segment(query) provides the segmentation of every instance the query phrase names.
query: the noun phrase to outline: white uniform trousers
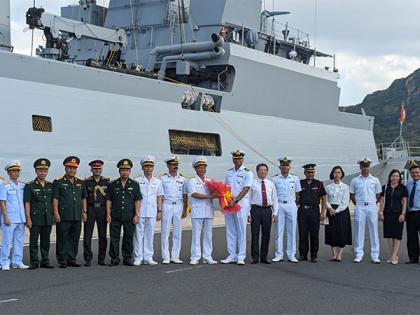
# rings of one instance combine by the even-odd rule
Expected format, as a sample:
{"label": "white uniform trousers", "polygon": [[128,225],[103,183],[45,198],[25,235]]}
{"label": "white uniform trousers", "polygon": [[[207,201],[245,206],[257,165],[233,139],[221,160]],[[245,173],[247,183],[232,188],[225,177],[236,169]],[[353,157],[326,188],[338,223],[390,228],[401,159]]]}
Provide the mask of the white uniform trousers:
{"label": "white uniform trousers", "polygon": [[240,260],[244,260],[246,256],[246,238],[247,218],[249,211],[248,209],[241,209],[239,212],[225,215],[226,234],[227,244],[228,258],[234,261]]}
{"label": "white uniform trousers", "polygon": [[149,261],[153,259],[154,250],[153,247],[154,233],[155,231],[156,217],[140,217],[138,223],[136,227],[134,239],[134,262]]}
{"label": "white uniform trousers", "polygon": [[201,234],[203,231],[203,259],[206,260],[212,259],[212,230],[213,218],[191,218],[192,226],[191,254],[190,260],[195,261],[199,261],[201,257]]}
{"label": "white uniform trousers", "polygon": [[[13,224],[15,223],[10,224],[10,226],[6,226],[3,221],[1,224],[2,236],[1,261],[0,262],[2,267],[6,266],[10,266],[10,261],[13,265],[18,265],[22,263],[23,257],[24,237],[25,227],[24,223]],[[11,261],[9,260],[10,252],[13,245],[13,250],[12,257]]]}
{"label": "white uniform trousers", "polygon": [[354,246],[356,258],[363,258],[364,252],[364,245],[365,225],[367,220],[368,225],[370,238],[371,248],[371,259],[379,259],[379,250],[378,223],[378,212],[376,204],[371,206],[356,206],[354,211],[355,217],[355,248]]}
{"label": "white uniform trousers", "polygon": [[[183,205],[182,201],[177,202],[175,205],[170,202],[164,201],[163,204],[162,214],[161,233],[161,243],[162,259],[165,260],[175,259],[179,259],[181,247],[182,229],[182,217]],[[172,250],[170,256],[169,245],[169,240],[171,224],[173,228],[172,237]]]}
{"label": "white uniform trousers", "polygon": [[284,229],[284,225],[286,225],[287,239],[287,250],[286,252],[289,259],[295,258],[296,250],[296,239],[297,217],[297,206],[293,203],[287,203],[287,204],[280,202],[279,205],[278,218],[275,224],[275,257],[279,257],[283,258]]}

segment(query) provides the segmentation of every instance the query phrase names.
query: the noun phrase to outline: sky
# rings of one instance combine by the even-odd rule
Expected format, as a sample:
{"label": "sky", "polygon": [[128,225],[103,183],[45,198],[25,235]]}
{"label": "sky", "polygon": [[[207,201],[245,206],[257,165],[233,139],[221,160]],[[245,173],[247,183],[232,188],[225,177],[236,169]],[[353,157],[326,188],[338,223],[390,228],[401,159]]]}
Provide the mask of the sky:
{"label": "sky", "polygon": [[[336,54],[336,66],[340,73],[339,85],[341,89],[340,106],[359,104],[366,95],[375,91],[386,89],[395,79],[406,77],[420,67],[420,23],[418,17],[420,10],[420,0],[264,0],[263,7],[268,10],[291,11],[290,15],[277,17],[276,22],[286,24],[310,34],[312,46],[316,37],[316,49],[329,54]],[[25,11],[33,4],[33,0],[11,0],[12,44],[18,53],[30,54],[31,31],[25,31]],[[61,6],[76,4],[77,0],[36,0],[36,5],[44,7],[48,12],[59,14]],[[37,31],[35,37],[35,47],[43,43],[41,31]],[[324,60],[318,59],[318,65],[327,65],[332,66],[332,59]],[[98,4],[107,5],[110,0],[98,0]]]}

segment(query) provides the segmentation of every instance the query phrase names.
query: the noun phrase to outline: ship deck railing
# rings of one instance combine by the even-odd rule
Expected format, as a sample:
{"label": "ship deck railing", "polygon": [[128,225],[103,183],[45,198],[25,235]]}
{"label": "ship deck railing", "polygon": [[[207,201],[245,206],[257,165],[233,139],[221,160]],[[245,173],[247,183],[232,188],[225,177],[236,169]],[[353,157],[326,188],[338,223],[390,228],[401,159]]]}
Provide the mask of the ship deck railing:
{"label": "ship deck railing", "polygon": [[390,158],[390,155],[397,153],[404,153],[408,157],[420,157],[420,142],[411,142],[405,141],[402,137],[398,137],[394,142],[384,143],[380,143],[376,145],[378,160],[385,160]]}

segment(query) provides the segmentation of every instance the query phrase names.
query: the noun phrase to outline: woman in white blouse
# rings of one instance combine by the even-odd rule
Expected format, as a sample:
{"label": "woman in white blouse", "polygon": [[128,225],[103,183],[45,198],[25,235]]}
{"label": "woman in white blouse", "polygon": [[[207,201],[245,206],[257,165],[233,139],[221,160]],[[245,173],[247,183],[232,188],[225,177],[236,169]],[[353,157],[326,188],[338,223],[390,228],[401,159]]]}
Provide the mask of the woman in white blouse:
{"label": "woman in white blouse", "polygon": [[329,224],[325,226],[325,243],[331,246],[332,250],[332,259],[329,261],[336,262],[342,262],[342,258],[343,248],[347,245],[351,245],[352,243],[351,222],[349,208],[348,209],[349,201],[349,186],[342,182],[341,180],[345,175],[343,169],[339,166],[335,166],[330,173],[330,178],[333,182],[325,187],[327,194],[327,215],[329,220]]}

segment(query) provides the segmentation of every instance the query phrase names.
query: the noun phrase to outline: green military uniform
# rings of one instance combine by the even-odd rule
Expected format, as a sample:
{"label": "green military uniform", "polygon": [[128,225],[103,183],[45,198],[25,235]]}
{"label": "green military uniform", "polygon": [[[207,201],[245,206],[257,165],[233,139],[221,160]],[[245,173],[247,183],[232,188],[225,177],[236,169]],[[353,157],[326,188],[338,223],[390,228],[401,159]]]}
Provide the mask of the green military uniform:
{"label": "green military uniform", "polygon": [[40,236],[41,266],[44,267],[49,265],[50,233],[51,234],[53,219],[52,196],[52,182],[45,181],[44,185],[41,185],[37,178],[35,180],[26,184],[24,190],[24,202],[30,204],[30,218],[32,222],[32,226],[30,230],[30,242],[29,246],[30,262],[31,267],[38,267],[39,263],[38,254],[38,239]]}
{"label": "green military uniform", "polygon": [[[107,200],[112,201],[111,212],[110,237],[110,245],[109,254],[111,258],[111,265],[115,265],[120,262],[119,253],[119,247],[121,231],[122,226],[124,230],[122,246],[122,254],[125,264],[131,264],[133,249],[133,239],[135,227],[133,223],[133,218],[135,214],[135,202],[142,199],[139,183],[129,178],[123,187],[121,178],[111,182],[108,186]],[[118,168],[131,168],[133,164],[129,159],[123,159],[118,164]]]}
{"label": "green military uniform", "polygon": [[[101,176],[97,182],[95,178],[96,177],[92,176],[84,180],[87,192],[87,220],[84,225],[84,239],[83,243],[84,247],[84,254],[85,266],[89,266],[93,257],[91,242],[95,224],[96,221],[98,236],[98,263],[101,265],[105,265],[104,259],[105,260],[107,244],[106,200],[107,187],[110,182],[109,178]],[[94,160],[88,164],[93,169],[102,169],[104,162],[100,160]]]}
{"label": "green military uniform", "polygon": [[[75,177],[72,184],[66,175],[53,181],[53,198],[58,200],[58,209],[60,217],[60,223],[57,224],[57,235],[56,254],[57,260],[61,267],[65,267],[68,265],[75,265],[77,256],[80,236],[83,207],[83,199],[86,199],[87,194],[84,182],[80,178]],[[77,167],[80,161],[77,157],[69,157],[64,160],[64,165],[67,166]]]}

